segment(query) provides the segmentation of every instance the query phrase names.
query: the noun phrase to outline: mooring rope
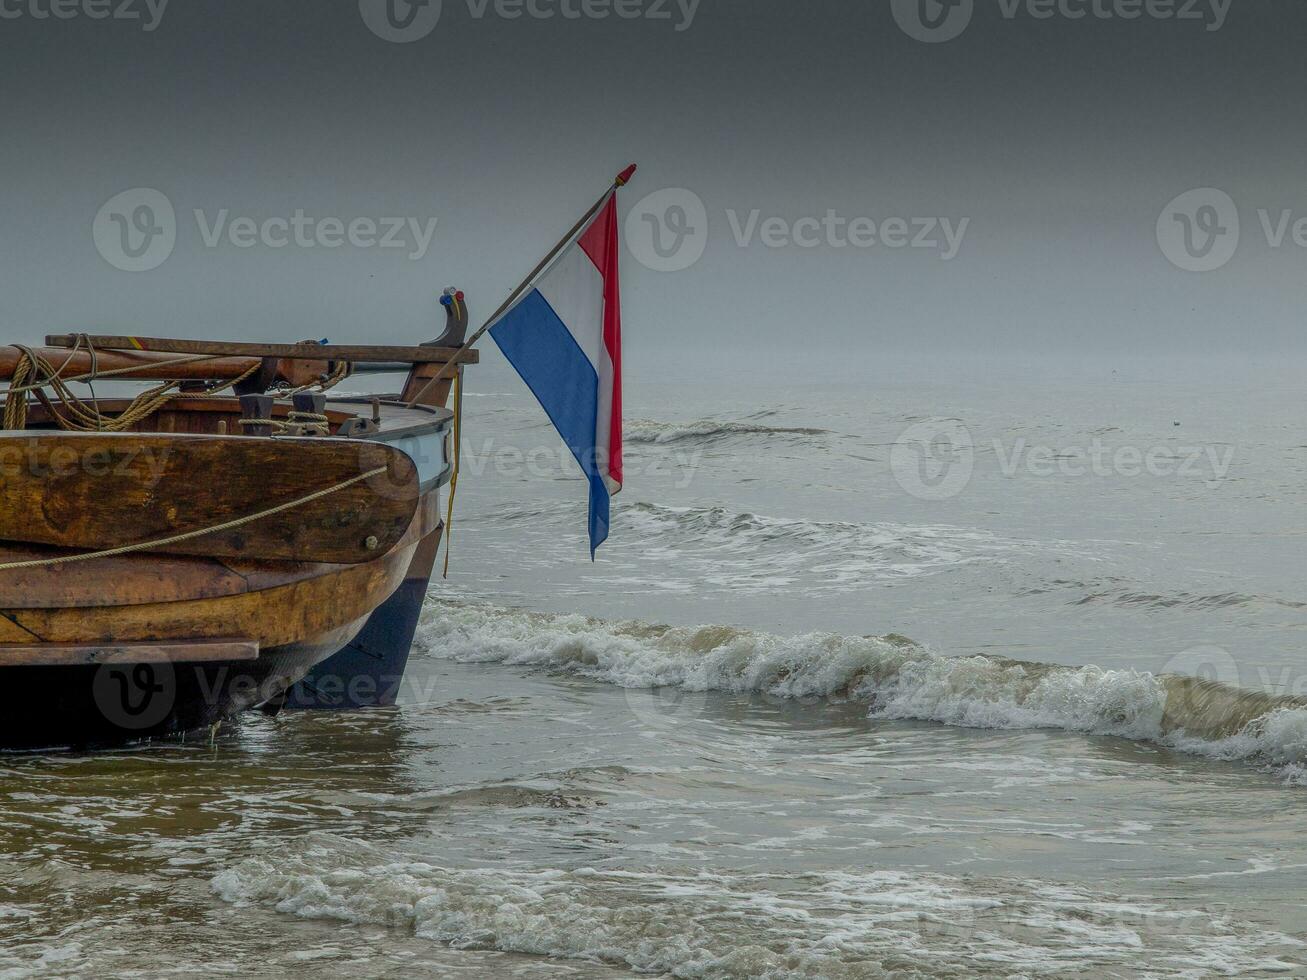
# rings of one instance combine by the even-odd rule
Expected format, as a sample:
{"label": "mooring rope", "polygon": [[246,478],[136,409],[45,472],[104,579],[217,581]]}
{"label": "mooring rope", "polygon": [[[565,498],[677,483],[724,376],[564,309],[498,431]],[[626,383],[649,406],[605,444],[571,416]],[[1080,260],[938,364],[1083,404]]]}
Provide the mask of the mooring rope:
{"label": "mooring rope", "polygon": [[237,420],[237,424],[246,427],[269,427],[274,436],[291,432],[296,427],[311,429],[315,434],[325,436],[330,434],[330,420],[328,415],[319,413],[295,411],[290,411],[284,420],[275,418],[244,418]]}
{"label": "mooring rope", "polygon": [[460,364],[453,381],[453,404],[454,408],[453,431],[453,452],[452,471],[444,532],[445,538],[445,556],[443,577],[448,580],[450,557],[450,552],[452,545],[452,527],[455,498],[457,491],[461,457],[461,431],[463,370]]}
{"label": "mooring rope", "polygon": [[151,541],[88,553],[0,564],[0,572],[39,567],[55,566],[123,555],[165,547],[228,530],[302,506],[388,472],[388,466],[382,466],[331,487],[320,490],[299,499],[278,505],[260,512],[210,527]]}

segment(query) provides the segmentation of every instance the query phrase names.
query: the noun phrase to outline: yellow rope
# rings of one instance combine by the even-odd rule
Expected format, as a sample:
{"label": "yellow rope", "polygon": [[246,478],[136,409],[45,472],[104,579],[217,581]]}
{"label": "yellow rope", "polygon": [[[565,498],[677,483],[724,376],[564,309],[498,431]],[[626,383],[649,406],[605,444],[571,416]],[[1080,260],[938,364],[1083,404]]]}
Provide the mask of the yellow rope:
{"label": "yellow rope", "polygon": [[457,490],[461,456],[461,436],[462,390],[463,371],[461,364],[454,377],[453,388],[454,421],[453,428],[453,465],[445,526],[445,557],[443,577],[448,579],[452,534],[452,527],[455,497]]}
{"label": "yellow rope", "polygon": [[236,421],[238,425],[250,427],[265,426],[273,429],[273,436],[289,432],[293,426],[300,426],[313,430],[317,435],[330,435],[330,420],[328,415],[310,412],[290,411],[285,419],[267,418],[243,418]]}
{"label": "yellow rope", "polygon": [[298,499],[266,510],[218,525],[161,539],[94,552],[50,558],[0,564],[0,572],[37,567],[54,566],[111,557],[170,546],[207,535],[233,529],[255,521],[287,511],[330,495],[354,485],[381,475],[387,472],[388,467],[382,466],[333,486]]}

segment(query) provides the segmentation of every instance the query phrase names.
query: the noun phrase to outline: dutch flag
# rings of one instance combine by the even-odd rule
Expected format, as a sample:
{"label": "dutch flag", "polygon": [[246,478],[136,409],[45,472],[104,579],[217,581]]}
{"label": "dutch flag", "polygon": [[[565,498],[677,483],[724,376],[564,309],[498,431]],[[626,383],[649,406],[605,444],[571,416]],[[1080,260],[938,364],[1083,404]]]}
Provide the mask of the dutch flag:
{"label": "dutch flag", "polygon": [[626,182],[621,177],[607,199],[573,241],[509,310],[489,329],[493,339],[539,401],[579,463],[589,482],[589,536],[592,558],[609,533],[611,496],[622,489],[621,322],[619,282],[619,247],[616,187]]}

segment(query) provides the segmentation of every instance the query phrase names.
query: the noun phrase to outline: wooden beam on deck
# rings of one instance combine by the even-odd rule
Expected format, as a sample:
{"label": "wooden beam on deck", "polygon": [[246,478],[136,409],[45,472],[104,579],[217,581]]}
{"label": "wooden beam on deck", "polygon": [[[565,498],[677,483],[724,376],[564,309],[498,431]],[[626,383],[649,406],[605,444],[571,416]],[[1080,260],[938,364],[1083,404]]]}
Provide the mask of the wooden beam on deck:
{"label": "wooden beam on deck", "polygon": [[[103,335],[91,335],[88,340],[97,350],[137,351],[229,357],[243,357],[345,361],[360,363],[401,362],[412,364],[447,363],[460,349],[419,346],[321,345],[312,343],[282,344],[268,344]],[[52,347],[72,348],[80,335],[52,335],[46,337],[46,344]],[[471,350],[462,355],[462,363],[479,363],[479,351]]]}

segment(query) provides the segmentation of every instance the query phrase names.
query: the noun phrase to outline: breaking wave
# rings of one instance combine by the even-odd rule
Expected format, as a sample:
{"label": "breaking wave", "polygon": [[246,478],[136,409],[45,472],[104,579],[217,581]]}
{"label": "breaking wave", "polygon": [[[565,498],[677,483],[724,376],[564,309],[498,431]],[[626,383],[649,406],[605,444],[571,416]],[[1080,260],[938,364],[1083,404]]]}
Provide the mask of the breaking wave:
{"label": "breaking wave", "polygon": [[672,423],[649,420],[626,420],[624,438],[626,443],[635,445],[662,444],[696,441],[706,442],[741,436],[815,436],[831,434],[829,430],[820,428],[771,426],[754,421],[733,421],[706,419],[688,422]]}
{"label": "breaking wave", "polygon": [[1210,758],[1276,767],[1288,780],[1307,784],[1307,699],[1275,696],[1195,678],[1089,666],[1077,668],[985,656],[945,657],[897,635],[852,637],[820,632],[790,637],[725,626],[670,627],[636,621],[608,622],[575,615],[554,615],[431,598],[424,609],[416,643],[436,655],[460,661],[551,669],[631,689],[676,688],[699,692],[762,693],[773,697],[843,699],[867,703],[871,718],[932,721],[955,726],[997,729],[1051,729],[1148,741]]}
{"label": "breaking wave", "polygon": [[216,875],[211,887],[226,902],[266,906],[301,917],[394,928],[460,949],[489,949],[617,965],[644,973],[686,978],[768,977],[777,980],[822,977],[837,980],[885,977],[955,978],[1048,975],[1051,962],[1118,970],[1147,965],[1151,976],[1186,976],[1292,970],[1277,954],[1298,944],[1292,938],[1234,922],[1220,913],[1163,904],[1150,898],[1092,895],[1070,888],[1021,881],[970,879],[885,869],[789,874],[665,870],[452,868],[436,866],[351,839],[320,834],[275,855],[247,859]]}

